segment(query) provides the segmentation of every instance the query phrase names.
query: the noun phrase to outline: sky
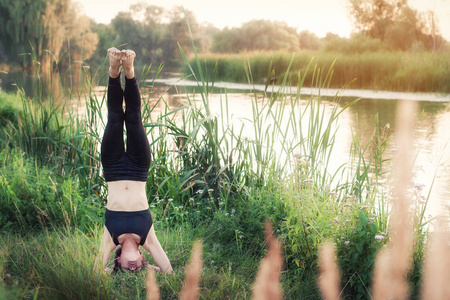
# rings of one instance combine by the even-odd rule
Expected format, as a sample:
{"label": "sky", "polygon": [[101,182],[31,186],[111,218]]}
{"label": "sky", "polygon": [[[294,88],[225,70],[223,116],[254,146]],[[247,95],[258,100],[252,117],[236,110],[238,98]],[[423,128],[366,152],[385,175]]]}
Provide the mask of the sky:
{"label": "sky", "polygon": [[[300,31],[308,30],[320,37],[325,36],[327,32],[332,32],[344,37],[349,37],[354,30],[347,8],[348,0],[275,0],[271,1],[259,0],[224,0],[220,1],[208,0],[191,0],[187,1],[173,0],[74,0],[85,14],[99,23],[108,23],[121,11],[127,11],[131,5],[140,2],[144,2],[170,9],[174,6],[180,5],[193,12],[199,22],[208,22],[221,29],[225,27],[238,27],[243,23],[256,19],[261,19],[283,21]],[[450,40],[450,0],[408,0],[409,6],[419,11],[434,11],[438,19],[438,26],[444,39]]]}

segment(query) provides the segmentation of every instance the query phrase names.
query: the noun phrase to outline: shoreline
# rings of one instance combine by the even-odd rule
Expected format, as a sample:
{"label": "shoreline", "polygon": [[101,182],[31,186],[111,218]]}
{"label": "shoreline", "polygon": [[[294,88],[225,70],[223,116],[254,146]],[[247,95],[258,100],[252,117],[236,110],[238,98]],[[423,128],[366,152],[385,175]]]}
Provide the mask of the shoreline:
{"label": "shoreline", "polygon": [[[300,88],[300,95],[316,96],[320,94],[322,96],[332,97],[336,96],[341,97],[353,97],[365,99],[394,100],[426,101],[443,103],[450,102],[450,94],[428,93],[404,92],[382,91],[374,90],[352,89],[344,89],[328,88],[324,89],[305,87]],[[214,83],[214,87],[217,88],[263,92],[266,90],[266,86],[262,84],[253,84],[253,85],[220,81]],[[177,78],[169,78],[165,79],[146,80],[145,82],[152,83],[165,84],[169,86],[176,86],[195,87],[198,85],[196,81]],[[297,87],[289,86],[282,87],[278,85],[267,85],[267,91],[276,92],[281,91],[285,93],[294,94],[298,93]]]}

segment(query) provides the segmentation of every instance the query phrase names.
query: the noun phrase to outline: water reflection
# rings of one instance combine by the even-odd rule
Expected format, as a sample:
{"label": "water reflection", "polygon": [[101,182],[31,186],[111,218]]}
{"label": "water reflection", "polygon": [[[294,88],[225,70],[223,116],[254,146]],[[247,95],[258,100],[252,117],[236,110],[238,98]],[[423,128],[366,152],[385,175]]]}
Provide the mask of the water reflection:
{"label": "water reflection", "polygon": [[89,82],[87,77],[89,75],[79,71],[70,73],[70,72],[61,74],[57,72],[52,72],[49,74],[39,74],[39,76],[25,72],[0,73],[0,89],[6,92],[15,93],[18,89],[22,91],[26,97],[41,101],[51,99],[53,103],[60,104],[66,99],[72,98],[75,95],[80,95],[90,89],[88,82]]}
{"label": "water reflection", "polygon": [[[419,104],[419,112],[420,116],[415,133],[414,147],[413,151],[416,153],[415,166],[415,173],[413,177],[414,184],[421,192],[422,196],[427,197],[430,192],[430,201],[427,213],[431,215],[435,216],[441,213],[448,214],[447,209],[450,204],[450,191],[447,186],[450,182],[450,171],[449,167],[450,159],[450,149],[448,144],[450,140],[450,103],[442,103],[421,101]],[[392,100],[379,100],[363,99],[349,109],[353,118],[351,126],[354,130],[359,130],[361,140],[367,143],[372,133],[375,116],[378,112],[379,126],[382,127],[389,123],[389,130],[392,135],[395,131],[395,117],[398,107],[398,101]],[[384,157],[391,158],[395,149],[394,140],[391,147]]]}

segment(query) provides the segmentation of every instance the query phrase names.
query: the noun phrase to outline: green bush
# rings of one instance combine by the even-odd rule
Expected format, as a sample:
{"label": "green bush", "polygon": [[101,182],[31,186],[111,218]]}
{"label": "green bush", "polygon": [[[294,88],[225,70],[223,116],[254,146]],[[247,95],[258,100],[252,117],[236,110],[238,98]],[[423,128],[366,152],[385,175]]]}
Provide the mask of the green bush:
{"label": "green bush", "polygon": [[370,290],[373,267],[377,250],[383,245],[385,240],[377,227],[377,216],[372,216],[366,206],[354,201],[357,197],[349,196],[347,201],[337,201],[333,193],[319,189],[307,180],[303,180],[300,184],[300,188],[292,189],[286,198],[287,216],[282,231],[285,236],[285,255],[288,263],[288,267],[293,276],[297,276],[303,280],[307,280],[316,276],[318,272],[318,251],[322,243],[326,240],[331,240],[336,244],[341,276],[341,286],[344,294],[354,299],[366,299]]}
{"label": "green bush", "polygon": [[[282,221],[286,216],[284,205],[280,200],[280,191],[276,188],[272,189],[266,187],[252,190],[249,196],[235,202],[226,209],[223,205],[216,211],[213,218],[206,229],[205,234],[208,238],[204,241],[213,244],[221,245],[225,248],[229,245],[235,244],[231,251],[244,252],[253,255],[258,255],[264,248],[265,243],[264,228],[265,221],[270,221],[274,226],[275,234],[279,235]],[[236,253],[226,253],[231,256],[236,255]],[[228,251],[221,250],[225,253]]]}
{"label": "green bush", "polygon": [[379,250],[387,241],[385,233],[380,232],[376,225],[376,216],[367,211],[366,206],[354,204],[344,208],[345,211],[335,219],[339,224],[336,229],[335,234],[335,240],[337,248],[337,254],[341,275],[341,285],[344,295],[353,299],[366,299],[370,297],[373,271],[376,256]]}
{"label": "green bush", "polygon": [[10,141],[11,133],[6,128],[11,124],[16,124],[18,119],[18,111],[15,106],[17,102],[17,96],[10,94],[5,93],[0,91],[0,144],[1,148],[7,147]]}
{"label": "green bush", "polygon": [[7,124],[12,123],[16,123],[18,118],[17,117],[17,111],[11,102],[7,102],[7,97],[3,94],[4,93],[0,94],[0,128],[4,128]]}
{"label": "green bush", "polygon": [[18,229],[24,230],[43,227],[51,225],[74,225],[82,228],[87,226],[93,221],[100,221],[98,204],[87,201],[83,197],[85,193],[77,181],[71,178],[63,178],[53,173],[51,168],[45,167],[40,167],[30,159],[25,158],[21,151],[4,149],[1,153],[0,170],[0,204],[2,208],[0,215],[0,227],[11,230]]}

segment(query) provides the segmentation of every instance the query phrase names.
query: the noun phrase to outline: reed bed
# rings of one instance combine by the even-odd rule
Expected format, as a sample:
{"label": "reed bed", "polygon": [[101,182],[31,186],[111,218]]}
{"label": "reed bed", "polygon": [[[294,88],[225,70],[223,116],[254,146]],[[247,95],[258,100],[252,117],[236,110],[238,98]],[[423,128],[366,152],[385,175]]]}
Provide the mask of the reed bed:
{"label": "reed bed", "polygon": [[[210,54],[202,55],[198,58],[208,69],[213,70],[217,64],[218,71],[215,78],[217,80],[246,83],[247,79],[242,70],[244,63],[249,61],[253,69],[254,82],[260,84],[271,81],[281,83],[287,72],[289,76],[289,83],[295,86],[298,82],[297,73],[305,71],[311,59],[322,69],[327,68],[335,62],[332,87],[341,88],[351,82],[350,87],[356,89],[387,90],[392,91],[415,92],[450,93],[450,86],[448,82],[450,54],[446,52],[393,52],[387,51],[345,54],[340,52],[326,52],[300,51],[295,54],[290,73],[287,71],[293,53],[283,52],[258,52],[234,54]],[[308,74],[303,86],[315,87],[313,74]],[[190,71],[186,66],[183,73],[190,75]]]}

